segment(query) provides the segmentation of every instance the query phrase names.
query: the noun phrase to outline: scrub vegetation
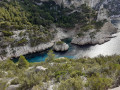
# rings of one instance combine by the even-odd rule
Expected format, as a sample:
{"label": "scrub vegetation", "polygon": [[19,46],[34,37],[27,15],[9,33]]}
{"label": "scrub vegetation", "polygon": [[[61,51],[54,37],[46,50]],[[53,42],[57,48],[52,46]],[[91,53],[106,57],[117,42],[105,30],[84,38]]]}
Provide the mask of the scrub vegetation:
{"label": "scrub vegetation", "polygon": [[[83,88],[85,88],[91,90],[106,90],[109,88],[114,87],[120,84],[116,81],[119,81],[120,69],[120,56],[115,55],[113,56],[109,56],[103,57],[105,56],[101,56],[94,58],[82,58],[75,60],[77,59],[59,58],[59,59],[54,57],[53,51],[49,51],[48,56],[48,57],[45,62],[34,63],[30,63],[26,60],[24,56],[20,56],[19,61],[16,63],[10,60],[2,61],[0,63],[0,77],[1,79],[0,88],[6,88],[10,85],[20,85],[18,89],[19,90],[23,90],[30,89],[34,90],[34,87],[36,90],[36,88],[40,90],[44,90],[49,87],[50,82],[53,81],[54,89],[57,90],[72,90],[70,89],[77,90],[83,90]],[[39,66],[41,66],[43,67],[47,69],[45,70],[39,69],[41,70],[37,70],[35,69]],[[6,85],[9,80],[9,79],[13,79],[9,85]]]}

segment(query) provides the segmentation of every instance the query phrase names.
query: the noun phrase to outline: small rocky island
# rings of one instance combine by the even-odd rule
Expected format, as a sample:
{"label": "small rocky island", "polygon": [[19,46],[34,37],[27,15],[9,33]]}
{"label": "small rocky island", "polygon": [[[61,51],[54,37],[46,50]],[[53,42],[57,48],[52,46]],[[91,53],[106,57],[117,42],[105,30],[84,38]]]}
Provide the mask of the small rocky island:
{"label": "small rocky island", "polygon": [[69,49],[69,45],[62,41],[58,41],[57,43],[56,41],[53,47],[54,50],[57,51],[67,51]]}

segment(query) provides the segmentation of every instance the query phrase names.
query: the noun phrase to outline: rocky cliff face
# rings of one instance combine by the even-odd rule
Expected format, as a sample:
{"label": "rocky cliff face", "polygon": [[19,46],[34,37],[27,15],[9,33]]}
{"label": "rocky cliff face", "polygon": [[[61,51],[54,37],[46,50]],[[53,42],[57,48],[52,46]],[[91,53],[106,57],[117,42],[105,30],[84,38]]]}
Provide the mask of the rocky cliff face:
{"label": "rocky cliff face", "polygon": [[115,26],[110,23],[111,22],[106,22],[100,30],[100,32],[99,30],[97,33],[95,29],[91,30],[88,32],[84,33],[84,36],[80,37],[78,37],[78,36],[73,38],[72,43],[80,45],[93,44],[102,44],[108,41],[112,38],[112,34],[116,33],[117,32],[117,28],[113,27]]}
{"label": "rocky cliff face", "polygon": [[[61,45],[55,46],[57,45],[53,43],[57,42],[60,41],[60,40],[68,37],[68,35],[64,34],[63,31],[62,32],[59,28],[58,30],[59,30],[56,34],[54,39],[49,42],[45,43],[42,43],[36,46],[32,47],[31,47],[29,43],[25,45],[21,46],[13,47],[10,46],[12,45],[7,46],[4,50],[6,50],[4,51],[8,53],[4,56],[5,55],[0,55],[0,62],[2,60],[6,60],[8,58],[15,57],[19,57],[21,55],[25,55],[29,53],[33,53],[43,51],[50,48],[54,46],[59,50],[57,51],[64,51],[68,49],[70,47],[68,45],[64,43],[65,44]],[[20,38],[19,35],[20,32],[18,31],[14,31],[14,35],[13,38],[18,39]],[[1,53],[3,51],[1,47],[0,50]],[[25,30],[21,31],[24,32],[25,32]]]}
{"label": "rocky cliff face", "polygon": [[110,16],[113,15],[119,15],[120,13],[120,1],[118,0],[106,0],[106,2],[104,4],[104,8],[108,9],[109,10],[109,14]]}
{"label": "rocky cliff face", "polygon": [[98,9],[98,14],[97,19],[98,21],[106,19],[106,20],[110,20],[108,13],[108,10],[103,7],[103,5],[101,5],[99,11]]}
{"label": "rocky cliff face", "polygon": [[54,42],[52,41],[50,42],[49,42],[45,44],[41,44],[34,47],[32,47],[28,45],[17,47],[11,48],[13,47],[8,46],[6,49],[7,55],[5,56],[0,56],[0,60],[4,60],[11,57],[19,57],[20,55],[24,55],[29,53],[33,53],[43,51],[53,46],[54,44]]}

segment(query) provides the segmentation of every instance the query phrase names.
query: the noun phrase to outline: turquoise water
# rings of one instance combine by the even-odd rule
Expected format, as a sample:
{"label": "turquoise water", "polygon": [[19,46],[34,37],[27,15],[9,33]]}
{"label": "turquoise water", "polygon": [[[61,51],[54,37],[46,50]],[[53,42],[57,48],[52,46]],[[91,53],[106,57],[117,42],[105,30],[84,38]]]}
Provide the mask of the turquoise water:
{"label": "turquoise water", "polygon": [[[30,62],[41,62],[46,60],[44,59],[46,59],[48,55],[47,54],[50,49],[47,50],[42,52],[39,52],[31,54],[25,55],[26,59]],[[72,55],[71,52],[73,51],[74,47],[72,46],[75,46],[70,43],[71,41],[70,37],[69,39],[64,39],[63,41],[67,43],[69,46],[70,47],[68,51],[62,52],[55,52],[54,50],[55,57],[57,58],[62,57],[66,57],[72,59],[74,58],[74,52]],[[13,59],[15,63],[16,62],[18,61],[18,58],[15,58]]]}
{"label": "turquoise water", "polygon": [[[70,43],[71,41],[70,37],[69,39],[64,39],[63,41],[67,43],[69,46],[70,47],[68,51],[62,52],[54,52],[54,53],[56,56],[56,58],[62,57],[66,57],[71,59],[83,57],[96,57],[100,55],[105,55],[103,56],[109,55],[113,55],[115,54],[120,55],[120,21],[112,21],[112,24],[113,22],[116,26],[117,28],[118,26],[119,30],[117,34],[115,34],[116,37],[111,39],[111,40],[103,44],[99,45],[89,45],[81,46],[75,45]],[[47,50],[42,52],[39,52],[31,54],[25,55],[26,59],[30,62],[38,62],[45,61],[46,57],[47,59],[47,54],[50,49]],[[18,58],[14,59],[13,58],[14,62],[16,62],[18,61]]]}
{"label": "turquoise water", "polygon": [[[25,56],[28,61],[31,62],[38,62],[45,61],[45,59],[46,59],[48,55],[47,54],[49,50],[47,50],[45,51],[41,53],[42,52],[31,54],[32,55],[27,55]],[[67,56],[63,53],[67,53],[67,51],[65,52],[54,52],[56,58],[63,57],[63,56],[68,58],[73,59],[75,57],[73,56],[68,56],[70,55]]]}
{"label": "turquoise water", "polygon": [[[74,45],[70,43],[72,39],[68,38],[63,40],[62,41],[66,42],[69,46],[70,47],[68,51],[62,52],[55,52],[54,50],[55,57],[57,58],[62,57],[71,58],[69,59],[74,59],[74,55],[75,57],[76,53],[74,53],[75,48],[79,48],[81,46]],[[49,49],[45,51],[32,54],[25,55],[26,59],[30,62],[38,62],[45,61],[46,57],[47,59],[47,54],[50,49]],[[81,49],[83,49],[82,47]]]}

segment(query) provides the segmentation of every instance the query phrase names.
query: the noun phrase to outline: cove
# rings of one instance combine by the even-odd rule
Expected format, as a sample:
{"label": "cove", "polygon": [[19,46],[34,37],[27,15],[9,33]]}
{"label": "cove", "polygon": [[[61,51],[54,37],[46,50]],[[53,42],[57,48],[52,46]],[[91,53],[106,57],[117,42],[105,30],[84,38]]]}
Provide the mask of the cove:
{"label": "cove", "polygon": [[[76,49],[80,48],[78,49],[80,50],[84,50],[90,47],[89,45],[81,46],[76,45],[72,44],[71,43],[72,38],[71,40],[71,38],[68,38],[61,40],[65,42],[69,45],[69,50],[62,52],[58,52],[54,51],[55,57],[57,58],[64,57],[72,59],[76,58],[74,56],[77,54]],[[49,50],[53,48],[51,48],[49,49],[44,51],[30,54],[24,55],[25,57],[28,61],[33,63],[34,62],[40,62],[45,61],[46,57],[47,59],[47,54]],[[13,58],[13,61],[16,62],[18,61],[18,58]]]}
{"label": "cove", "polygon": [[[69,43],[69,48],[70,47],[68,51],[62,52],[54,52],[54,53],[56,56],[56,58],[62,57],[66,57],[72,59],[74,59],[84,57],[92,57],[90,58],[96,57],[100,55],[106,56],[107,55],[113,55],[115,54],[120,55],[120,30],[117,31],[119,32],[113,35],[117,37],[113,38],[109,41],[103,44],[99,45],[89,45],[81,46],[75,45],[70,43],[71,42],[71,38],[64,39],[63,41],[67,43],[68,45]],[[39,52],[31,54],[25,55],[26,59],[30,62],[38,62],[45,61],[46,57],[47,59],[47,54],[48,52],[51,48],[47,50],[42,52]],[[119,30],[120,28],[120,20],[113,20],[111,21]],[[16,63],[18,60],[18,58],[14,59],[13,59]]]}

